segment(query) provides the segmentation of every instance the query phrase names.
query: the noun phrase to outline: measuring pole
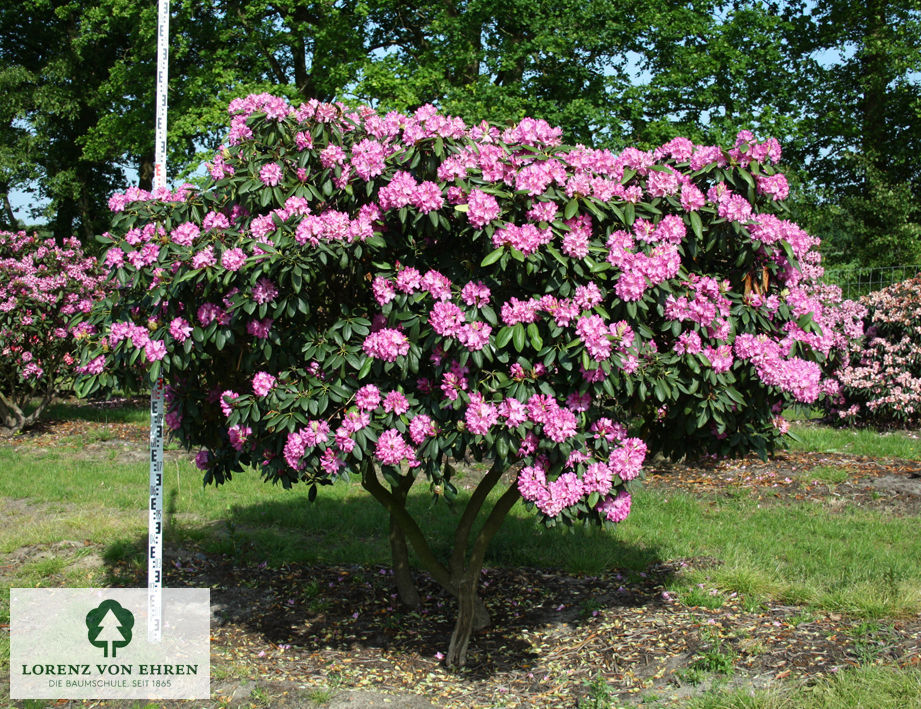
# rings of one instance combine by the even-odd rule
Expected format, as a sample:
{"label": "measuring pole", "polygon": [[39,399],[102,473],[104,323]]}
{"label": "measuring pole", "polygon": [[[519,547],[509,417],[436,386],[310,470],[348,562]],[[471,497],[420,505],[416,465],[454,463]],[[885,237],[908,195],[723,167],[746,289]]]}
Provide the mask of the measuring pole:
{"label": "measuring pole", "polygon": [[[150,461],[148,571],[148,640],[153,643],[159,643],[161,639],[162,623],[162,592],[163,574],[162,551],[163,517],[163,428],[165,401],[163,380],[159,377],[152,387],[150,405]],[[166,186],[167,93],[168,65],[169,0],[159,0],[158,5],[156,96],[155,153],[153,184],[154,189]]]}

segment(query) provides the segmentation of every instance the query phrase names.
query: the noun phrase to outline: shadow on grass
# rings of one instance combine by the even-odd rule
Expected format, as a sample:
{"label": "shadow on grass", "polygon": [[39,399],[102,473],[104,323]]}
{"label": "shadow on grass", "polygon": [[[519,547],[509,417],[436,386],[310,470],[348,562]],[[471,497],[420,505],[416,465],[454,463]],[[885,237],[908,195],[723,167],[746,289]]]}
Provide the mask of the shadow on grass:
{"label": "shadow on grass", "polygon": [[47,419],[72,421],[77,420],[104,423],[132,423],[141,424],[149,422],[149,398],[137,395],[101,399],[56,401],[50,405],[45,415]]}
{"label": "shadow on grass", "polygon": [[[423,603],[412,611],[399,604],[390,570],[386,512],[368,497],[325,498],[309,504],[302,495],[233,508],[227,519],[208,523],[181,520],[177,514],[167,521],[165,586],[212,588],[213,627],[220,627],[221,642],[295,647],[313,653],[329,649],[380,656],[381,652],[431,657],[447,648],[456,612],[455,600],[424,572],[414,574]],[[515,507],[494,540],[481,580],[481,594],[492,616],[491,626],[473,637],[467,670],[483,677],[537,660],[527,636],[530,630],[550,627],[553,634],[570,634],[583,624],[598,622],[605,610],[664,604],[662,593],[676,570],[661,560],[656,549],[626,545],[609,531],[581,528],[569,532],[543,529],[525,510]],[[146,537],[112,541],[104,555],[110,586],[146,585]],[[430,543],[440,557],[446,556],[450,531],[459,512],[447,514],[443,505],[433,509],[417,500],[413,510],[423,529],[430,530]]]}

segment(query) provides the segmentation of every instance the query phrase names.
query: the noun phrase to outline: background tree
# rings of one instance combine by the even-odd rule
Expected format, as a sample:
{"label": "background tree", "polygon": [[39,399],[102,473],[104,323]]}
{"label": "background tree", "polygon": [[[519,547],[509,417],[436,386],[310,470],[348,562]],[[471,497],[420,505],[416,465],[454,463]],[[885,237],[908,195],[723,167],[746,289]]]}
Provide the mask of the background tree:
{"label": "background tree", "polygon": [[830,255],[839,263],[876,264],[921,263],[921,212],[917,206],[921,195],[921,120],[921,4],[916,0],[870,0],[856,4],[836,0],[809,7],[797,2],[787,11],[795,27],[796,50],[801,54],[823,58],[823,62],[813,62],[802,88],[808,93],[799,100],[804,109],[802,121],[809,176],[814,186],[812,211],[805,213],[807,226],[831,243]]}
{"label": "background tree", "polygon": [[4,164],[20,162],[23,168],[6,172],[8,188],[21,187],[26,179],[35,178],[29,185],[38,198],[50,200],[49,227],[59,240],[76,232],[84,242],[92,238],[97,225],[106,223],[105,202],[107,196],[125,178],[117,166],[105,160],[89,158],[82,153],[87,131],[98,122],[101,114],[96,98],[109,66],[125,46],[118,32],[108,36],[94,35],[88,26],[85,7],[80,3],[27,0],[21,3],[6,3],[0,11],[0,58],[2,62],[4,87],[13,99],[12,105],[3,110],[15,112],[4,123]]}
{"label": "background tree", "polygon": [[[791,209],[805,226],[825,238],[825,250],[837,263],[921,260],[918,208],[921,136],[919,85],[921,33],[919,0],[874,0],[856,5],[842,2],[696,0],[692,2],[536,0],[445,0],[439,3],[389,0],[253,0],[175,0],[172,4],[169,157],[174,180],[194,170],[202,153],[218,145],[226,104],[232,96],[269,90],[289,97],[373,101],[378,108],[410,111],[428,102],[464,119],[488,119],[504,123],[535,114],[564,127],[564,140],[602,147],[654,146],[680,133],[705,144],[730,142],[738,127],[777,137],[783,143],[792,192]],[[0,194],[25,187],[52,201],[48,212],[57,235],[75,231],[83,237],[107,228],[103,197],[136,173],[141,187],[149,187],[152,171],[156,7],[122,0],[26,0],[0,8],[0,56],[6,101],[0,119]]]}
{"label": "background tree", "polygon": [[701,142],[730,143],[742,127],[780,139],[791,164],[799,163],[799,123],[803,108],[799,87],[807,62],[790,41],[796,26],[763,2],[711,2],[665,4],[658,9],[643,30],[638,49],[642,74],[633,93],[636,109],[630,124],[631,133],[643,144],[655,146],[678,135],[686,135]]}
{"label": "background tree", "polygon": [[[109,226],[107,199],[117,188],[124,188],[130,174],[136,174],[141,187],[150,187],[153,172],[156,32],[157,12],[156,4],[105,0],[75,1],[27,0],[0,5],[0,80],[7,100],[0,115],[0,193],[14,188],[25,189],[39,201],[48,200],[47,215],[49,228],[58,240],[75,233],[86,244]],[[242,2],[228,7],[194,0],[178,0],[171,3],[169,162],[174,178],[198,163],[199,151],[214,147],[230,96],[276,84],[269,60],[238,15]]]}
{"label": "background tree", "polygon": [[1,66],[0,71],[0,96],[4,97],[0,105],[0,228],[14,230],[19,227],[10,199],[10,191],[14,188],[28,183],[37,176],[32,159],[32,150],[33,136],[19,117],[26,98],[23,89],[27,84],[25,70],[21,67],[11,67]]}
{"label": "background tree", "polygon": [[641,29],[652,17],[646,2],[628,1],[525,0],[481,0],[434,3],[415,1],[409,3],[380,0],[372,6],[370,43],[378,54],[365,64],[354,90],[358,97],[400,110],[411,110],[425,103],[435,103],[449,113],[469,120],[516,121],[527,115],[539,115],[553,124],[565,127],[567,140],[602,145],[624,142],[623,124],[630,112],[621,97],[630,86],[630,52],[636,50],[641,40]]}

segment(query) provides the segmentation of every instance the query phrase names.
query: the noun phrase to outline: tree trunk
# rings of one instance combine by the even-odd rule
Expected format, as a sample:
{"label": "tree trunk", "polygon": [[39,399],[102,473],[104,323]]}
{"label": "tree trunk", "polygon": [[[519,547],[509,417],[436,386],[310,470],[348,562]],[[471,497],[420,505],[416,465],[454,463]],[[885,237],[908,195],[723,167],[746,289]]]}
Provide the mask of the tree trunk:
{"label": "tree trunk", "polygon": [[4,225],[7,228],[12,231],[17,231],[19,228],[19,224],[13,211],[9,197],[9,185],[4,183],[5,184],[0,184],[0,193],[2,193],[2,205],[3,209],[2,213]]}
{"label": "tree trunk", "polygon": [[155,157],[153,153],[146,153],[139,162],[138,169],[139,189],[150,191],[153,186],[153,180],[155,167],[154,164]]}
{"label": "tree trunk", "polygon": [[57,243],[61,244],[67,238],[72,237],[74,224],[78,216],[78,209],[76,201],[68,195],[57,199],[55,206],[56,210],[55,215],[49,225],[52,229],[53,235]]}
{"label": "tree trunk", "polygon": [[[860,73],[858,79],[861,95],[859,107],[862,153],[869,163],[885,175],[889,172],[891,163],[886,146],[888,126],[886,120],[889,96],[888,85],[897,76],[892,68],[891,58],[886,55],[887,12],[885,0],[867,0],[863,6],[864,20],[863,33],[858,50]],[[871,178],[865,171],[864,185],[867,189],[873,186]]]}
{"label": "tree trunk", "polygon": [[21,401],[18,405],[15,398],[7,398],[0,391],[0,425],[8,434],[14,434],[35,424],[42,416],[54,397],[55,389],[52,381],[43,393],[40,402],[34,411],[27,415],[24,413],[25,403]]}
{"label": "tree trunk", "polygon": [[395,584],[400,602],[409,609],[417,609],[421,603],[421,599],[412,575],[412,571],[409,561],[408,550],[404,534],[392,514],[391,516],[389,538],[390,542]]}
{"label": "tree trunk", "polygon": [[476,536],[469,559],[457,585],[458,615],[446,658],[446,664],[450,667],[462,667],[466,662],[466,656],[472,634],[475,630],[481,629],[489,624],[489,617],[487,609],[478,595],[479,579],[488,546],[499,529],[508,513],[520,496],[517,485],[512,484],[502,495],[493,508]]}
{"label": "tree trunk", "polygon": [[477,593],[479,570],[468,569],[459,585],[457,594],[458,606],[458,614],[446,657],[446,664],[451,667],[462,667],[465,663],[470,640],[473,633],[477,629],[477,602],[485,609]]}
{"label": "tree trunk", "polygon": [[14,401],[7,400],[0,391],[0,427],[6,434],[13,434],[22,429],[24,418],[22,412]]}
{"label": "tree trunk", "polygon": [[[389,539],[391,551],[393,572],[399,599],[403,605],[410,609],[415,609],[419,607],[421,600],[413,578],[405,535],[394,513],[391,511],[389,523]],[[401,478],[399,485],[390,487],[394,499],[401,507],[405,507],[405,499],[414,480],[408,475]]]}
{"label": "tree trunk", "polygon": [[[491,511],[471,544],[469,534],[475,519],[489,491],[501,477],[502,463],[497,462],[479,484],[464,511],[455,534],[455,547],[449,568],[436,558],[418,525],[405,508],[405,498],[413,479],[403,479],[389,491],[381,485],[372,462],[366,460],[362,467],[362,486],[390,512],[392,531],[394,523],[399,531],[391,536],[392,552],[394,540],[411,543],[423,565],[438,583],[458,599],[458,616],[447,658],[447,665],[457,667],[463,666],[472,633],[489,625],[490,620],[488,610],[478,594],[478,585],[487,547],[519,496],[518,487],[513,484],[504,492]],[[472,549],[469,560],[465,562],[467,549]],[[399,583],[401,573],[394,568]],[[408,558],[405,569],[408,576]]]}
{"label": "tree trunk", "polygon": [[[365,460],[361,468],[362,485],[374,498],[388,510],[390,517],[398,527],[398,533],[394,535],[399,546],[399,539],[403,540],[404,546],[407,540],[412,546],[423,565],[442,586],[449,589],[453,586],[450,572],[436,557],[427,543],[421,530],[405,507],[405,494],[413,482],[403,483],[393,489],[397,491],[405,485],[405,491],[401,498],[394,492],[388,490],[379,482],[373,463],[369,460]],[[409,568],[407,557],[406,569]]]}

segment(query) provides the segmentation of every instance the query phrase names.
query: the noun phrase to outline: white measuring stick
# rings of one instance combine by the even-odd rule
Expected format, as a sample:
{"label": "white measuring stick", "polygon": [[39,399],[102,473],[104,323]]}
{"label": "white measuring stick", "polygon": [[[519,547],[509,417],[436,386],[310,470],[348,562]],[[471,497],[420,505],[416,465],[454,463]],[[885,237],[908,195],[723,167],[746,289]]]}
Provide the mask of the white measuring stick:
{"label": "white measuring stick", "polygon": [[151,420],[150,435],[150,480],[148,558],[148,641],[155,643],[160,643],[162,626],[162,590],[163,574],[162,551],[163,521],[163,451],[164,385],[161,378],[152,387],[150,411]]}
{"label": "white measuring stick", "polygon": [[169,12],[169,0],[159,0],[158,9],[157,54],[156,95],[155,152],[153,188],[165,187],[166,183],[167,112],[168,56]]}
{"label": "white measuring stick", "polygon": [[[162,595],[163,573],[162,545],[163,523],[163,425],[165,402],[163,381],[160,377],[151,390],[150,415],[150,475],[148,563],[148,641],[154,643],[159,643],[161,639],[162,623]],[[153,185],[154,189],[166,186],[167,91],[168,67],[169,0],[159,0],[158,7],[155,146],[155,155]]]}

